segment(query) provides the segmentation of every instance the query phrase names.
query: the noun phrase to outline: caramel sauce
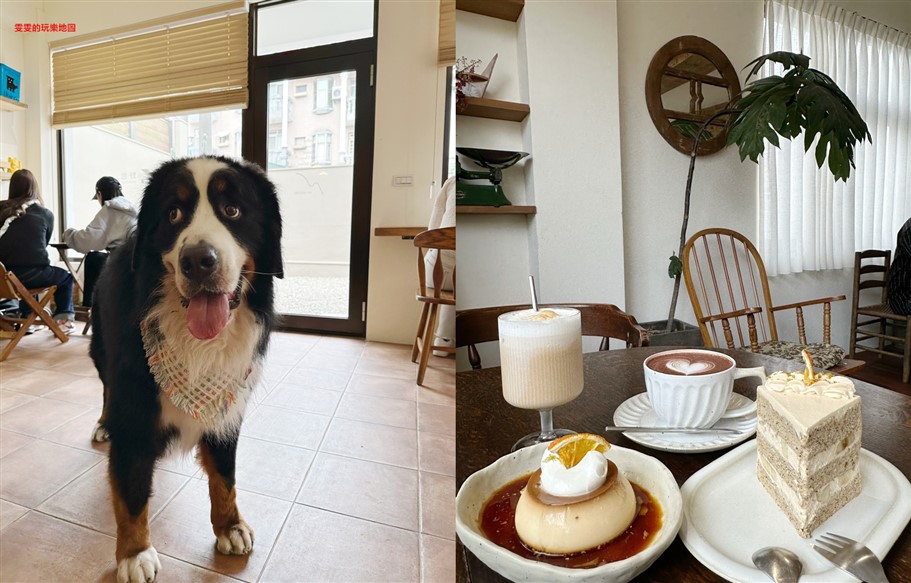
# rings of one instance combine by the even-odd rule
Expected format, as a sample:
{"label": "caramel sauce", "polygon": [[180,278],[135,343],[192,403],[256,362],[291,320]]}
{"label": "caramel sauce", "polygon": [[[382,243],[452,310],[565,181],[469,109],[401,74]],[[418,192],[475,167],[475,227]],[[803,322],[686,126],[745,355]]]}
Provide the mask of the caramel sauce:
{"label": "caramel sauce", "polygon": [[572,555],[552,555],[538,552],[524,545],[517,534],[515,526],[515,511],[522,488],[528,483],[531,473],[506,485],[494,493],[484,506],[481,515],[481,532],[494,543],[522,557],[562,567],[573,568],[593,568],[630,557],[647,548],[661,527],[663,514],[659,504],[646,490],[631,482],[637,501],[638,512],[631,525],[614,539],[596,548]]}

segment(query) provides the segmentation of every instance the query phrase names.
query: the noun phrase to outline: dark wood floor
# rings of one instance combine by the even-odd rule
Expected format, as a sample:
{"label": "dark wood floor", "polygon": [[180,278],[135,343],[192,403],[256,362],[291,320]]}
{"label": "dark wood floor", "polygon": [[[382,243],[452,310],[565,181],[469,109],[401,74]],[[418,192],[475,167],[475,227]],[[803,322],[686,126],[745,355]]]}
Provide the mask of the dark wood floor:
{"label": "dark wood floor", "polygon": [[863,360],[868,363],[861,370],[849,376],[859,380],[880,386],[911,396],[911,383],[902,383],[901,375],[902,369],[902,361],[900,357],[886,357],[878,358],[877,353],[865,352],[858,352],[855,358]]}

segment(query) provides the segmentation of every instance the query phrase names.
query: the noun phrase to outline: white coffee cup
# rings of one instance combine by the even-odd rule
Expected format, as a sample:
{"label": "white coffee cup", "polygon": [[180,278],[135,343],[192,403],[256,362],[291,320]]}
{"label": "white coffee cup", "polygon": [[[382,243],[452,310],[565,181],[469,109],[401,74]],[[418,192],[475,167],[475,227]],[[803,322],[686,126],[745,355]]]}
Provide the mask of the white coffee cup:
{"label": "white coffee cup", "polygon": [[670,427],[705,428],[713,426],[719,419],[747,415],[756,410],[754,401],[735,409],[728,409],[732,397],[734,380],[738,378],[756,376],[764,383],[766,379],[764,367],[737,368],[733,358],[718,352],[695,349],[680,349],[660,352],[650,356],[643,363],[644,374],[647,392],[651,405],[662,424]]}

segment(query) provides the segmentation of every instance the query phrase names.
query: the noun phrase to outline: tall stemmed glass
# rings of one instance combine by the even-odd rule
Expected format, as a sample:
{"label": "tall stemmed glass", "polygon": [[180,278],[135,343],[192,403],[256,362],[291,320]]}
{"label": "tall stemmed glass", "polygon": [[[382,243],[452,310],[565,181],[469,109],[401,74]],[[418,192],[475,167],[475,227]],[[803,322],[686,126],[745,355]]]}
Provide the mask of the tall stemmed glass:
{"label": "tall stemmed glass", "polygon": [[553,428],[553,409],[578,397],[583,387],[581,317],[578,310],[570,308],[545,308],[541,310],[532,309],[502,314],[498,319],[502,385],[504,397],[509,404],[519,408],[539,410],[541,430],[523,437],[513,446],[513,450],[549,441],[576,431]]}

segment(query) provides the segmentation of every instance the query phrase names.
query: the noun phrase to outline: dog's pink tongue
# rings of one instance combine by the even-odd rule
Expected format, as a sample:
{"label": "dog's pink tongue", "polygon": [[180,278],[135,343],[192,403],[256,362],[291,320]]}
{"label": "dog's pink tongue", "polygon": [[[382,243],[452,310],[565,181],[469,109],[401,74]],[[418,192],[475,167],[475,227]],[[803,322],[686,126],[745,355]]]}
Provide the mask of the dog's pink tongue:
{"label": "dog's pink tongue", "polygon": [[198,339],[207,340],[216,337],[226,325],[230,314],[228,294],[216,294],[200,293],[190,298],[187,310],[187,319],[188,327],[192,335]]}

